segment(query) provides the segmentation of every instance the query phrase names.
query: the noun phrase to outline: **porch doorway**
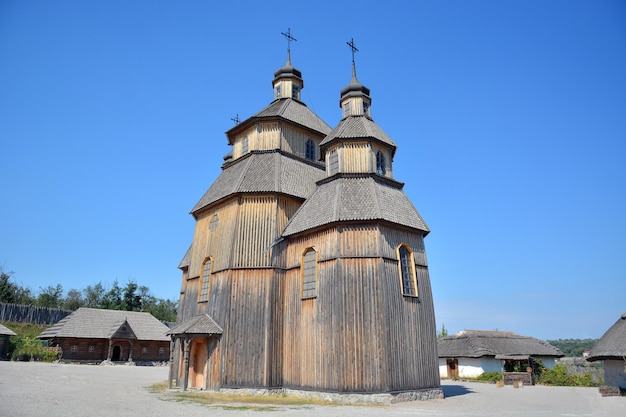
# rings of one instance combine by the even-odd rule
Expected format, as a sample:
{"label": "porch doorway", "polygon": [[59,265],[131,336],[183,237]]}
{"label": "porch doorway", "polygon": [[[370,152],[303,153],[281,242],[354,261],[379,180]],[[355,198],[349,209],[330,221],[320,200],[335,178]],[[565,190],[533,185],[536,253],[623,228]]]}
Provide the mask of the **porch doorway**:
{"label": "porch doorway", "polygon": [[113,349],[111,359],[111,361],[116,362],[120,361],[121,359],[121,347],[118,345],[117,345],[113,347]]}
{"label": "porch doorway", "polygon": [[446,360],[447,368],[447,376],[452,379],[457,378],[459,373],[458,368],[458,359],[448,359]]}

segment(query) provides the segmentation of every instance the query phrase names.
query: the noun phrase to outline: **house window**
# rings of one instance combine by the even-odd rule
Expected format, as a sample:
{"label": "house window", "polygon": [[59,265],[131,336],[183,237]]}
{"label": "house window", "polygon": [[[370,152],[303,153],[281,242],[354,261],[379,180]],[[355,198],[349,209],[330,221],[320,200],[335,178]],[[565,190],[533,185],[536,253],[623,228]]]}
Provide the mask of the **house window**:
{"label": "house window", "polygon": [[381,151],[377,151],[376,156],[376,173],[384,176],[386,173],[386,169],[385,158],[382,152]]}
{"label": "house window", "polygon": [[303,299],[316,297],[317,293],[317,254],[314,248],[309,248],[303,253],[302,268],[302,285],[301,296]]}
{"label": "house window", "polygon": [[72,345],[71,348],[71,352],[74,353],[78,352],[78,346],[76,345]]}
{"label": "house window", "polygon": [[313,140],[309,138],[306,142],[306,146],[305,155],[306,159],[314,161],[315,159],[315,144]]}
{"label": "house window", "polygon": [[293,85],[292,88],[292,98],[298,100],[300,99],[300,87],[296,85]]}
{"label": "house window", "polygon": [[242,138],[242,155],[248,152],[249,142],[248,137],[247,135]]}
{"label": "house window", "polygon": [[369,104],[365,102],[363,102],[363,115],[368,116]]}
{"label": "house window", "polygon": [[165,351],[164,347],[160,346],[162,347],[159,347],[158,352],[159,355],[163,355],[165,352]]}
{"label": "house window", "polygon": [[142,346],[142,350],[141,353],[143,354],[147,354],[148,352],[148,348],[144,346],[143,348]]}
{"label": "house window", "polygon": [[203,271],[201,280],[200,285],[199,302],[208,301],[209,280],[211,271],[211,259],[207,258],[203,265]]}
{"label": "house window", "polygon": [[399,265],[398,263],[402,289],[402,295],[418,297],[416,274],[415,276],[415,269],[412,252],[408,245],[399,245],[398,252]]}
{"label": "house window", "polygon": [[337,149],[335,148],[330,151],[329,158],[329,175],[333,175],[339,172],[339,163]]}
{"label": "house window", "polygon": [[89,353],[93,353],[95,350],[95,346],[93,345],[89,345],[88,351]]}
{"label": "house window", "polygon": [[279,83],[275,88],[275,99],[277,99],[281,98],[281,86]]}

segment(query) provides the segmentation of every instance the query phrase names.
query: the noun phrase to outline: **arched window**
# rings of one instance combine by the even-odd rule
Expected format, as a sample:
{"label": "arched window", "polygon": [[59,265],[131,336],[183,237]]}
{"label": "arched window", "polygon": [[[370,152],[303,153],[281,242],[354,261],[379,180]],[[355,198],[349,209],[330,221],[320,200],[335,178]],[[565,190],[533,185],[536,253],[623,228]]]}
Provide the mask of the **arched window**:
{"label": "arched window", "polygon": [[200,282],[200,288],[198,300],[199,302],[208,301],[209,287],[209,283],[211,271],[211,258],[206,258],[203,264],[201,281]]}
{"label": "arched window", "polygon": [[309,138],[306,142],[306,146],[305,155],[306,159],[313,161],[315,160],[315,153],[316,155],[315,148],[315,144],[313,140]]}
{"label": "arched window", "polygon": [[381,151],[377,151],[376,156],[376,173],[380,175],[385,175],[386,173],[386,169],[385,158],[382,152]]}
{"label": "arched window", "polygon": [[402,295],[418,297],[417,282],[415,272],[415,268],[412,251],[408,246],[403,244],[398,247],[398,264],[402,290]]}
{"label": "arched window", "polygon": [[301,269],[302,273],[301,298],[313,298],[317,296],[317,254],[314,248],[307,248],[303,255],[302,265]]}

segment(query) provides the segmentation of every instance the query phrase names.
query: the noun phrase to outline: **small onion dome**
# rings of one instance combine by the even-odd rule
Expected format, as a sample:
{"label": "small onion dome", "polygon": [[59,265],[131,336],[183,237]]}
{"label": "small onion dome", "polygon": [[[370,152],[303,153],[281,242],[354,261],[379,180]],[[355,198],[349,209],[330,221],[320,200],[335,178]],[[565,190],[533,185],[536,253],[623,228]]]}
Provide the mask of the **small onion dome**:
{"label": "small onion dome", "polygon": [[352,69],[352,78],[350,84],[342,89],[340,93],[340,108],[341,104],[345,98],[354,97],[365,97],[371,100],[369,96],[370,92],[370,89],[359,82],[356,75],[356,70],[353,62]]}
{"label": "small onion dome", "polygon": [[281,78],[295,78],[302,81],[302,75],[301,71],[297,69],[291,64],[290,57],[290,53],[288,53],[287,58],[285,65],[273,73],[275,77],[274,82]]}

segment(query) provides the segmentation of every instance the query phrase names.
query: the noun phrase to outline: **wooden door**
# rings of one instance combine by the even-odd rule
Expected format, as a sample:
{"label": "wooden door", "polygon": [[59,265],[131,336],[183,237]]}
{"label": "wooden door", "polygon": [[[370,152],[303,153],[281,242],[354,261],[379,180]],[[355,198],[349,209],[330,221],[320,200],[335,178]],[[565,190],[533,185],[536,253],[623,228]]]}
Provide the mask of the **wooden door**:
{"label": "wooden door", "polygon": [[448,378],[454,378],[458,377],[458,359],[447,359],[447,374]]}
{"label": "wooden door", "polygon": [[190,361],[189,380],[191,388],[199,388],[206,389],[207,361],[208,354],[207,345],[207,338],[203,337],[200,337],[193,339],[190,351]]}

